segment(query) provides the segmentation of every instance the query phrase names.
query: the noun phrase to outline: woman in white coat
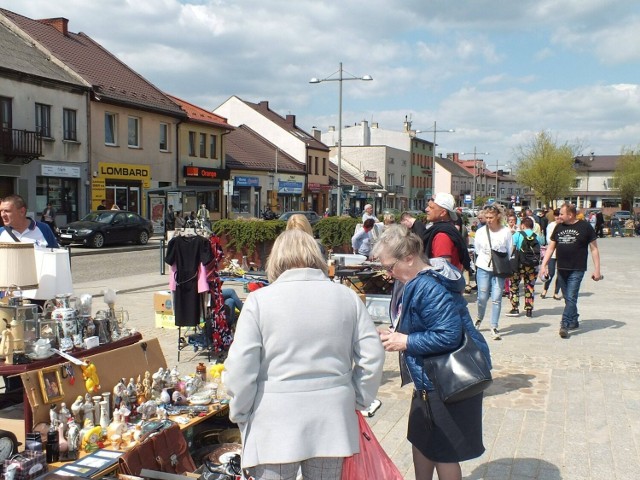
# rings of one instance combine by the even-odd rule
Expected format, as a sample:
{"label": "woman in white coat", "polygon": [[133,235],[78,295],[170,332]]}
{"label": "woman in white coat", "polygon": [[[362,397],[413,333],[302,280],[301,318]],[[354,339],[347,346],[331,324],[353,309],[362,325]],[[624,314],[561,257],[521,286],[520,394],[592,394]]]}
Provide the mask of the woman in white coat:
{"label": "woman in white coat", "polygon": [[231,395],[230,418],[241,428],[243,444],[242,464],[256,480],[269,478],[294,479],[300,466],[305,479],[340,479],[343,459],[359,451],[359,429],[355,410],[367,408],[374,399],[381,381],[384,352],[374,325],[363,303],[353,290],[329,280],[326,264],[313,237],[300,230],[287,230],[277,238],[267,263],[267,273],[270,285],[250,294],[239,317],[235,338],[225,363],[227,392]]}

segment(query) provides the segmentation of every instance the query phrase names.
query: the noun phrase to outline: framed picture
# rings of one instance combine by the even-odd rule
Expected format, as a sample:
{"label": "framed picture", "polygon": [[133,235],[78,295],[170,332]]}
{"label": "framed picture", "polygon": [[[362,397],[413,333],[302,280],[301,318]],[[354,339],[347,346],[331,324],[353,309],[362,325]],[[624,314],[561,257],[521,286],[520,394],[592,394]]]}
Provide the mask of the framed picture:
{"label": "framed picture", "polygon": [[60,372],[60,366],[49,367],[41,369],[38,373],[42,396],[45,404],[48,404],[63,400],[64,396]]}

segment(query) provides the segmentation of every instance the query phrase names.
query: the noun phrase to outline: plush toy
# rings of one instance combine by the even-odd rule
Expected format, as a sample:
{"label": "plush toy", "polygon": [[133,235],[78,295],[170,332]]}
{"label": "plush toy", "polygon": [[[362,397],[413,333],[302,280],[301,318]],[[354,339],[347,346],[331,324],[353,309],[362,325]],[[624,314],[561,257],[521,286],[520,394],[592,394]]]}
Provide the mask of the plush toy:
{"label": "plush toy", "polygon": [[96,366],[91,361],[85,361],[86,365],[81,365],[82,374],[85,381],[85,387],[88,393],[97,393],[101,388]]}

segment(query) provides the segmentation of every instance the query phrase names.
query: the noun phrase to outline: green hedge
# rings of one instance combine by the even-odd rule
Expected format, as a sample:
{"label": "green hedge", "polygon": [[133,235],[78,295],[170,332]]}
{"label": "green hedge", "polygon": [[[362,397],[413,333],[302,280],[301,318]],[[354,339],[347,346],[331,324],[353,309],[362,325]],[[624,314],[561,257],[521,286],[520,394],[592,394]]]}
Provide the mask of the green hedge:
{"label": "green hedge", "polygon": [[[286,229],[286,222],[281,220],[243,219],[235,219],[233,220],[217,220],[212,227],[212,231],[219,236],[227,235],[229,241],[228,245],[238,250],[245,248],[249,254],[253,253],[258,244],[275,240],[278,235]],[[314,232],[324,246],[329,250],[346,245],[350,245],[352,236],[360,219],[348,217],[328,217],[320,220],[314,227]]]}

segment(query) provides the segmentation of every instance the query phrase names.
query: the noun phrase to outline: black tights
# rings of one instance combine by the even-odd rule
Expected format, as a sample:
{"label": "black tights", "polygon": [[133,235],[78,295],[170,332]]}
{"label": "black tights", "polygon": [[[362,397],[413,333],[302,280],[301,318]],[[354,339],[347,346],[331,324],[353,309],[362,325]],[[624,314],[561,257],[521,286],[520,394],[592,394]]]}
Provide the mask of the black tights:
{"label": "black tights", "polygon": [[426,457],[414,446],[412,448],[415,476],[416,480],[432,480],[434,471],[437,471],[439,480],[461,480],[462,477],[460,463],[440,463],[434,462]]}

